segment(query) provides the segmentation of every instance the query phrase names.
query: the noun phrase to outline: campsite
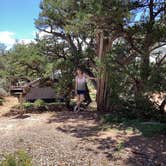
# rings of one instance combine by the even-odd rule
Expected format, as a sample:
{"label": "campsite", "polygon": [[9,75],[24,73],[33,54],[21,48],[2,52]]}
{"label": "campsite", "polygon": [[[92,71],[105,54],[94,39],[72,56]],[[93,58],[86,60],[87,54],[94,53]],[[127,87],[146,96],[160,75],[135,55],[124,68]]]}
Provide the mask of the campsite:
{"label": "campsite", "polygon": [[3,0],[0,4],[0,18],[1,22],[0,31],[0,166],[166,166],[166,9],[166,4],[165,0],[83,0],[29,0],[25,2],[17,0],[13,1]]}

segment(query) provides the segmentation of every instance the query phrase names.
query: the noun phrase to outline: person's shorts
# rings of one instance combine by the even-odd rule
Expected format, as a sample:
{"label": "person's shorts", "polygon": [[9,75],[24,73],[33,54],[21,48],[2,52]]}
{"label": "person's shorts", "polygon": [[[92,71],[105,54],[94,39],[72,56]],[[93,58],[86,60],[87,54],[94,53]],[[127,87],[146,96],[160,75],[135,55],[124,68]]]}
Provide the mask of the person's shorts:
{"label": "person's shorts", "polygon": [[84,90],[77,90],[77,94],[80,95],[85,95],[86,91]]}

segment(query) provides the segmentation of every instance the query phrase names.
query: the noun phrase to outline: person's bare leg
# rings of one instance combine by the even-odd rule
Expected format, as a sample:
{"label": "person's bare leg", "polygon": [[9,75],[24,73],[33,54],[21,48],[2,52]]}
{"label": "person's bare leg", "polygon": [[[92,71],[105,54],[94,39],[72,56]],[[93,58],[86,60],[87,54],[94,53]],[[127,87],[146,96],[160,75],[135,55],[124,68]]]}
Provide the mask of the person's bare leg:
{"label": "person's bare leg", "polygon": [[84,100],[84,95],[80,95],[80,98],[79,107],[81,104]]}
{"label": "person's bare leg", "polygon": [[75,105],[74,109],[75,112],[79,111],[79,107],[80,99],[80,95],[77,94],[76,99],[76,107]]}
{"label": "person's bare leg", "polygon": [[77,95],[77,104],[75,108],[75,112],[77,108],[77,112],[78,111],[80,110],[80,106],[81,104],[84,100],[84,95],[82,93],[81,95]]}
{"label": "person's bare leg", "polygon": [[76,104],[79,105],[80,101],[80,95],[77,95],[76,98]]}

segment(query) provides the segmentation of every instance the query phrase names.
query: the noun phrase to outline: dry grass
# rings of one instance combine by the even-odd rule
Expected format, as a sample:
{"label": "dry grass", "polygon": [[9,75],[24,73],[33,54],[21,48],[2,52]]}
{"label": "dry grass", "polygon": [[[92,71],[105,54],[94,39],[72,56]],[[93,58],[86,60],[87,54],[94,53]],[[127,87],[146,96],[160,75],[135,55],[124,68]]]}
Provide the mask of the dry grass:
{"label": "dry grass", "polygon": [[6,97],[5,100],[5,101],[1,107],[0,105],[0,116],[1,116],[9,112],[11,108],[12,107],[18,104],[18,99],[14,97],[8,96],[10,97]]}

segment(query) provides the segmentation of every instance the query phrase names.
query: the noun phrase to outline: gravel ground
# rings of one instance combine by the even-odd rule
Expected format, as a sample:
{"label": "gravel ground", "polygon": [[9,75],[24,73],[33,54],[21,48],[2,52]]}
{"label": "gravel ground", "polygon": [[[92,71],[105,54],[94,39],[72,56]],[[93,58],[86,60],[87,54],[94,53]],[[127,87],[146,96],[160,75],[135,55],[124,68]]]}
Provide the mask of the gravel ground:
{"label": "gravel ground", "polygon": [[138,166],[153,166],[157,165],[162,166],[166,166],[166,141],[165,136],[161,136],[150,138],[146,138],[142,136],[131,133],[125,133],[118,131],[110,130],[112,131],[103,131],[99,130],[100,124],[94,120],[94,114],[90,112],[84,112],[76,114],[72,112],[63,111],[59,112],[51,112],[39,114],[27,114],[22,117],[16,116],[4,117],[0,116],[0,162],[3,158],[4,154],[12,153],[21,149],[25,150],[33,159],[33,165],[36,166]]}
{"label": "gravel ground", "polygon": [[[2,118],[0,120],[0,158],[3,159],[3,154],[7,153],[11,153],[18,150],[23,149],[27,151],[32,157],[35,166],[61,165],[69,165],[74,166],[78,165],[83,166],[90,165],[99,166],[105,163],[109,163],[108,159],[101,153],[97,152],[90,151],[86,150],[89,148],[89,143],[87,142],[84,143],[81,138],[77,138],[70,135],[59,130],[59,125],[58,127],[56,123],[52,124],[48,123],[47,119],[51,116],[48,114],[37,115],[33,114],[34,115],[29,115],[24,119]],[[93,147],[93,144],[90,146]],[[95,151],[95,146],[94,149]]]}

